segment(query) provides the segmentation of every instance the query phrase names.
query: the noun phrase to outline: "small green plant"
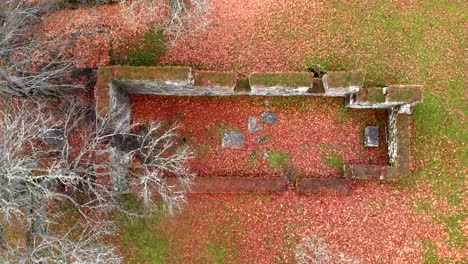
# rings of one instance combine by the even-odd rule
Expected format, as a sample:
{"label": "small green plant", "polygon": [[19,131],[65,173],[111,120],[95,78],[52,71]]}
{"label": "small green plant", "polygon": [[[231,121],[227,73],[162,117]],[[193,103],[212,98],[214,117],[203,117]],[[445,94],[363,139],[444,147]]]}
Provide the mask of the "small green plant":
{"label": "small green plant", "polygon": [[280,151],[272,151],[269,157],[269,163],[271,167],[275,168],[279,168],[286,169],[289,165],[290,161],[290,157],[287,153]]}
{"label": "small green plant", "polygon": [[[126,249],[124,254],[129,262],[161,263],[165,263],[165,260],[168,255],[170,248],[169,242],[161,236],[163,226],[161,220],[163,215],[159,213],[154,215],[145,217],[140,217],[133,219],[121,214],[118,218],[120,229],[120,235],[122,239],[122,243]],[[140,214],[142,211],[142,205],[134,195],[122,195],[119,204],[129,212]]]}
{"label": "small green plant", "polygon": [[343,163],[341,159],[337,154],[333,153],[324,152],[322,155],[322,159],[323,163],[327,166],[335,169],[339,171],[339,172],[343,172]]}
{"label": "small green plant", "polygon": [[248,167],[250,168],[254,168],[256,165],[256,161],[258,154],[257,156],[257,151],[253,151],[252,154],[251,152],[248,158]]}
{"label": "small green plant", "polygon": [[136,47],[133,51],[128,54],[126,59],[123,64],[134,66],[153,66],[157,64],[158,59],[164,55],[166,51],[166,40],[163,31],[160,29],[152,29],[144,35],[144,39],[141,45]]}
{"label": "small green plant", "polygon": [[206,253],[207,254],[210,261],[210,263],[214,263],[218,264],[225,263],[226,258],[231,254],[230,250],[220,245],[213,243],[208,243],[205,249]]}

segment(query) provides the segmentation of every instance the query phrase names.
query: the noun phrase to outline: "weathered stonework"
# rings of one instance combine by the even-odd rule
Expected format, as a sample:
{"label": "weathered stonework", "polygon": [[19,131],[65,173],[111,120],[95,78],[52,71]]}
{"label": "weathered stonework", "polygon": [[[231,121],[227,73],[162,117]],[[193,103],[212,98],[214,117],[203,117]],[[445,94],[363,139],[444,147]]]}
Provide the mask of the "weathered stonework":
{"label": "weathered stonework", "polygon": [[344,96],[348,94],[357,92],[361,88],[363,87],[365,78],[365,71],[361,70],[355,70],[351,71],[335,71],[329,72],[322,77],[324,87],[326,96]]}
{"label": "weathered stonework", "polygon": [[[116,122],[130,122],[130,109],[129,94],[167,95],[176,96],[235,96],[239,95],[260,96],[326,96],[333,97],[338,96],[345,97],[345,106],[351,108],[378,108],[389,109],[389,122],[387,126],[387,131],[389,166],[360,165],[346,164],[344,170],[343,179],[317,181],[301,180],[297,182],[296,191],[301,194],[321,193],[323,188],[334,190],[338,193],[348,193],[351,179],[361,180],[368,179],[387,179],[396,178],[406,175],[409,171],[409,127],[411,108],[417,103],[422,101],[423,86],[414,85],[391,85],[387,87],[363,88],[365,77],[365,71],[361,70],[342,72],[329,72],[321,78],[314,78],[312,73],[306,72],[272,73],[253,73],[247,78],[239,78],[236,73],[228,72],[194,71],[187,67],[141,67],[114,66],[100,68],[95,88],[96,112],[102,117],[113,113]],[[249,132],[257,131],[252,119],[249,125]],[[272,182],[273,189],[281,192],[278,182]],[[270,154],[267,150],[262,157],[268,159]],[[258,192],[255,188],[251,190],[240,186],[247,192],[253,191]],[[119,160],[121,157],[116,156],[112,159]],[[222,192],[230,192],[228,187]]]}

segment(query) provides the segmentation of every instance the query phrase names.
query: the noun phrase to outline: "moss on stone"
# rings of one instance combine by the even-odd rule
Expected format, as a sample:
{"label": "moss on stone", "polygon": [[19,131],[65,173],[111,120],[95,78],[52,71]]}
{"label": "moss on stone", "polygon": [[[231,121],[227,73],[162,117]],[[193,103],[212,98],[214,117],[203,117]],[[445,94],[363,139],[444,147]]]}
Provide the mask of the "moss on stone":
{"label": "moss on stone", "polygon": [[371,88],[366,88],[360,89],[358,93],[357,94],[357,101],[360,102],[379,103],[384,103],[385,101],[385,95],[383,91],[383,88],[378,88],[375,87]]}
{"label": "moss on stone", "polygon": [[387,88],[387,102],[400,102],[409,103],[418,102],[422,101],[423,86],[417,85],[392,85],[388,87]]}
{"label": "moss on stone", "polygon": [[343,71],[331,71],[326,74],[327,86],[328,89],[339,88],[344,88],[348,87],[349,82],[351,79],[349,72]]}
{"label": "moss on stone", "polygon": [[364,70],[354,70],[350,71],[332,71],[327,73],[326,76],[328,89],[345,88],[352,86],[362,87],[364,83],[365,77],[366,74]]}
{"label": "moss on stone", "polygon": [[237,73],[233,72],[226,72],[204,71],[195,71],[194,74],[194,85],[197,86],[223,87],[233,87],[236,85],[237,77]]}
{"label": "moss on stone", "polygon": [[313,81],[313,73],[307,72],[290,72],[288,73],[254,73],[250,75],[250,85],[258,87],[275,87],[275,86],[296,88],[301,87],[312,87]]}
{"label": "moss on stone", "polygon": [[364,84],[366,73],[364,70],[353,70],[349,72],[350,76],[349,86],[355,86],[362,87]]}
{"label": "moss on stone", "polygon": [[190,81],[190,71],[191,71],[189,67],[173,67],[169,66],[163,67],[147,67],[125,66],[119,66],[115,68],[115,78],[119,80],[140,80],[163,81]]}

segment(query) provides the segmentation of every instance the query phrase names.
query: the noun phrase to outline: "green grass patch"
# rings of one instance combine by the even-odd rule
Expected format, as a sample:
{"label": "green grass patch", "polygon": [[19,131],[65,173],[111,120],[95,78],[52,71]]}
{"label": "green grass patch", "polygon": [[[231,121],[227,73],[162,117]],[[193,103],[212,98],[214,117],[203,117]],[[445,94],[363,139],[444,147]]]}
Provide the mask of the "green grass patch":
{"label": "green grass patch", "polygon": [[109,54],[111,58],[111,62],[117,60],[120,64],[124,65],[137,66],[154,66],[158,64],[159,58],[163,56],[166,52],[166,38],[162,30],[153,28],[145,34],[141,43],[132,50],[128,52],[125,58],[114,59],[114,51],[110,48]]}
{"label": "green grass patch", "polygon": [[[162,237],[163,227],[161,220],[162,216],[162,212],[143,218],[138,218],[130,219],[122,214],[118,217],[119,225],[119,231],[123,253],[126,262],[133,263],[139,263],[143,262],[148,263],[165,263],[170,250],[169,242]],[[137,213],[142,213],[142,206],[134,196],[130,195],[126,195],[122,197],[121,203],[126,210]]]}
{"label": "green grass patch", "polygon": [[280,168],[285,169],[289,167],[290,160],[291,160],[290,156],[286,152],[278,151],[272,151],[269,157],[269,165],[274,168]]}
{"label": "green grass patch", "polygon": [[220,264],[225,263],[227,257],[232,254],[231,250],[218,244],[212,243],[208,243],[205,247],[205,253],[207,257],[206,261],[208,262],[206,263],[211,263]]}
{"label": "green grass patch", "polygon": [[324,152],[322,155],[322,161],[325,166],[333,168],[337,170],[342,173],[343,171],[343,163],[341,159],[337,154],[329,152]]}

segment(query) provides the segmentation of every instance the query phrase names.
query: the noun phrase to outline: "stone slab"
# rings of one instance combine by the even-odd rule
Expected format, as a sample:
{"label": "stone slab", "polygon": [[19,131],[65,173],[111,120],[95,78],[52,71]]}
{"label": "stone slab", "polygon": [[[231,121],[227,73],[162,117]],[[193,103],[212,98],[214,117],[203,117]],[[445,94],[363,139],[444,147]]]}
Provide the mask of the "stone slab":
{"label": "stone slab", "polygon": [[422,102],[423,98],[423,86],[419,85],[391,85],[386,88],[386,102],[392,102],[411,103]]}
{"label": "stone slab", "polygon": [[365,128],[364,137],[364,146],[367,147],[378,147],[379,145],[379,131],[378,127],[374,126],[368,126]]}
{"label": "stone slab", "polygon": [[312,87],[314,77],[313,73],[309,72],[287,72],[283,73],[252,73],[249,78],[251,87],[284,87],[293,88],[305,87],[309,88]]}
{"label": "stone slab", "polygon": [[[189,193],[196,194],[207,194],[230,193],[236,194],[237,193],[261,193],[266,194],[271,193],[275,193],[279,194],[285,192],[286,188],[283,178],[261,178],[239,177],[196,177],[190,190]],[[180,185],[176,178],[167,178],[166,181],[167,184],[175,186],[175,188],[180,190]]]}
{"label": "stone slab", "polygon": [[238,78],[237,73],[233,72],[227,72],[205,71],[194,71],[194,86],[211,87],[222,87],[233,88],[236,86],[237,78]]}
{"label": "stone slab", "polygon": [[328,194],[343,195],[347,195],[351,192],[351,188],[352,182],[350,179],[338,178],[340,179],[322,179],[302,178],[298,178],[296,185],[296,190],[297,194],[302,195],[309,195]]}
{"label": "stone slab", "polygon": [[277,116],[277,114],[272,112],[265,112],[261,114],[261,121],[262,123],[271,124],[276,124],[278,119]]}
{"label": "stone slab", "polygon": [[223,131],[222,146],[224,148],[241,148],[244,144],[245,140],[245,136],[241,133],[237,131],[225,131],[224,133]]}

